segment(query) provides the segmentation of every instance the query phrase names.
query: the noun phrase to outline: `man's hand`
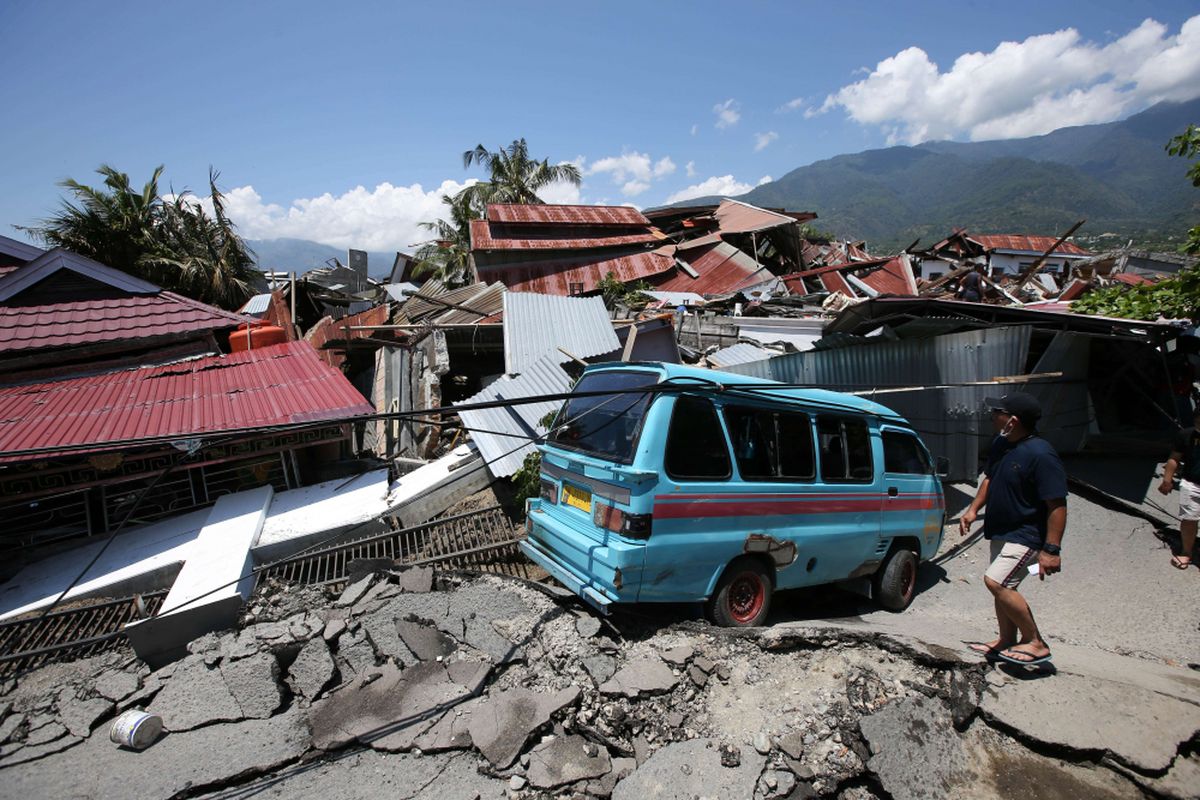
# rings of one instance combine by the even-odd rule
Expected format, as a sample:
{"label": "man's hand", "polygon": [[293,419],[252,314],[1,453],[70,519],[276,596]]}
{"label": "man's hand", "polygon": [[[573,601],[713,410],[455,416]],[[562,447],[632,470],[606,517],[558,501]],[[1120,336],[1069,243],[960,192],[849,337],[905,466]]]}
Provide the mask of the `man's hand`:
{"label": "man's hand", "polygon": [[1173,482],[1164,480],[1157,488],[1160,493],[1164,495],[1169,495],[1173,488]]}
{"label": "man's hand", "polygon": [[1061,571],[1061,556],[1053,555],[1041,550],[1038,557],[1039,569],[1038,580],[1044,580],[1047,575],[1057,573]]}
{"label": "man's hand", "polygon": [[960,535],[964,536],[968,534],[977,517],[977,512],[973,510],[969,509],[963,513],[959,520]]}

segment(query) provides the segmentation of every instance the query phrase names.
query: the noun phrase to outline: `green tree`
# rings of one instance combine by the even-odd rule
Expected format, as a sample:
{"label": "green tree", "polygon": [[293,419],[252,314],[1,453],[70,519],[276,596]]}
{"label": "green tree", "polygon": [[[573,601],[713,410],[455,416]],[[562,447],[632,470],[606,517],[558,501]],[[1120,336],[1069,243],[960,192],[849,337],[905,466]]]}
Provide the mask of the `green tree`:
{"label": "green tree", "polygon": [[36,227],[24,228],[47,246],[65,248],[184,295],[225,308],[237,308],[251,295],[253,282],[258,275],[253,255],[225,214],[224,197],[215,184],[219,173],[210,169],[209,183],[213,212],[210,216],[188,191],[165,198],[158,187],[164,167],[158,166],[141,189],[135,189],[127,174],[103,164],[96,172],[105,179],[102,187],[92,187],[68,178],[60,184],[70,196],[62,200],[59,212]]}
{"label": "green tree", "polygon": [[429,275],[452,287],[464,285],[470,280],[470,221],[481,216],[471,205],[471,199],[464,190],[453,196],[444,194],[440,200],[448,209],[449,220],[443,219],[420,223],[421,227],[433,234],[434,238],[420,246],[414,255],[416,262],[413,271],[415,276]]}
{"label": "green tree", "polygon": [[[1189,125],[1186,131],[1182,134],[1172,138],[1165,148],[1171,156],[1177,156],[1192,160],[1200,156],[1200,130],[1194,125]],[[1184,252],[1192,255],[1200,254],[1200,224],[1188,230],[1188,240],[1183,247]],[[1200,189],[1200,161],[1191,164],[1186,174],[1194,186]]]}

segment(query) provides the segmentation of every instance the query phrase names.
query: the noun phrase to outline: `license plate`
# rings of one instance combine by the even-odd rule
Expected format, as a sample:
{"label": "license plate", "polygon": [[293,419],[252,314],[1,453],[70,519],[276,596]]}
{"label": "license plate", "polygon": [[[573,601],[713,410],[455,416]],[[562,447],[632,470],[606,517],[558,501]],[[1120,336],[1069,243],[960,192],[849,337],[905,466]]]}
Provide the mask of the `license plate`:
{"label": "license plate", "polygon": [[577,488],[568,484],[563,484],[563,504],[580,509],[586,513],[590,513],[592,508],[591,495],[590,491]]}

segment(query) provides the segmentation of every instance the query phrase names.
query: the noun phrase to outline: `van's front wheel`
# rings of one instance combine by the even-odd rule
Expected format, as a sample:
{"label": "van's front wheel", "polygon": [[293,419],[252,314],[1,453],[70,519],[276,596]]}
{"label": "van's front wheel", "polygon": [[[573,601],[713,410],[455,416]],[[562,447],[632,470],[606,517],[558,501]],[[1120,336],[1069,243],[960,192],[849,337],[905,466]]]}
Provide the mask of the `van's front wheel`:
{"label": "van's front wheel", "polygon": [[751,558],[739,558],[729,564],[723,574],[712,597],[708,600],[706,610],[708,618],[715,624],[724,627],[749,627],[761,625],[768,615],[773,588],[770,574],[758,560]]}
{"label": "van's front wheel", "polygon": [[894,549],[873,578],[873,594],[876,599],[885,609],[897,612],[905,610],[911,603],[915,595],[919,560],[915,553],[906,549]]}

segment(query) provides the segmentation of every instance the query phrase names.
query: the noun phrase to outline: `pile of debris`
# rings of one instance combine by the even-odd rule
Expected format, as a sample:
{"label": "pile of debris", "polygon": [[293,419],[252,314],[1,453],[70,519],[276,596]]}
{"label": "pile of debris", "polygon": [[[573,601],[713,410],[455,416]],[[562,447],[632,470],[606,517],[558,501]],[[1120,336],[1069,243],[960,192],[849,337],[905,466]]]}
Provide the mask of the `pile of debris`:
{"label": "pile of debris", "polygon": [[[986,797],[1002,768],[1052,772],[1059,784],[1096,797],[1130,788],[1118,775],[1037,755],[983,723],[979,710],[985,684],[982,666],[915,652],[866,634],[786,630],[740,633],[682,623],[659,628],[643,619],[619,619],[620,631],[568,600],[519,581],[408,569],[366,574],[329,599],[316,587],[270,590],[252,599],[253,623],[193,641],[185,658],[153,672],[122,651],[44,668],[4,685],[0,706],[0,779],[14,795],[96,797],[122,796],[134,785],[140,797],[224,797],[288,791],[291,779],[317,797],[325,787],[361,780],[364,795],[393,783],[400,796],[600,797],[692,796],[761,798],[953,796],[969,785]],[[109,720],[129,708],[141,708],[161,718],[170,734],[140,753],[108,741]]]}

